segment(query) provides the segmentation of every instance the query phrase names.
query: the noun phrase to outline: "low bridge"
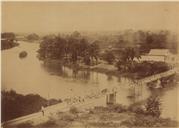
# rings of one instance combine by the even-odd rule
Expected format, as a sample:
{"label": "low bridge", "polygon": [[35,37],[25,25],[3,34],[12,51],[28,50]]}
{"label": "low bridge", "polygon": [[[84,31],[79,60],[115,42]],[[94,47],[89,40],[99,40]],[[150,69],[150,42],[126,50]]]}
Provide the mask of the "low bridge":
{"label": "low bridge", "polygon": [[153,81],[159,80],[159,79],[173,75],[177,73],[179,71],[177,70],[179,69],[176,68],[172,69],[168,71],[153,75],[142,79],[137,81],[137,83],[146,84],[144,83],[149,83]]}

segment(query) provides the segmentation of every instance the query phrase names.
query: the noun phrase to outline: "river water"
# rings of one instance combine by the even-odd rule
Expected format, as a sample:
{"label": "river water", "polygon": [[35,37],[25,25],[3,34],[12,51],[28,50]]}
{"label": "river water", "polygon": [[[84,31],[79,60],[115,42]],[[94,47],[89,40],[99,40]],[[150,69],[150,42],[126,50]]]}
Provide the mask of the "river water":
{"label": "river water", "polygon": [[[146,86],[133,88],[131,86],[132,80],[125,78],[119,78],[100,73],[85,71],[75,71],[71,69],[64,67],[59,66],[58,70],[58,74],[54,73],[53,70],[47,68],[43,66],[43,62],[39,61],[37,57],[37,51],[39,47],[39,43],[31,43],[20,41],[20,45],[11,49],[1,51],[2,57],[2,89],[8,89],[6,90],[12,89],[16,91],[17,93],[26,94],[32,93],[41,95],[43,97],[48,99],[50,98],[63,99],[68,97],[72,97],[85,95],[97,92],[103,89],[118,86],[118,91],[117,102],[124,105],[128,105],[137,101],[144,100],[151,95],[150,91]],[[179,92],[179,88],[177,85],[176,87],[167,91],[162,93],[161,97],[162,117],[168,117],[176,120],[178,114],[177,110],[177,106],[179,102],[179,99],[177,93]],[[26,58],[20,59],[18,54],[23,50],[27,51],[28,54]],[[134,93],[139,95],[135,98],[131,98]]]}

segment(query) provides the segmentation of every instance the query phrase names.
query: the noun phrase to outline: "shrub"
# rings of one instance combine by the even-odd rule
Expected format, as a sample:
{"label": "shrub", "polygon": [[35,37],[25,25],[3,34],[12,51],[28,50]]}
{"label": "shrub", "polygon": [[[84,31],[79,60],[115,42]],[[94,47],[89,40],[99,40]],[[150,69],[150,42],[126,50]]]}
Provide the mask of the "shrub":
{"label": "shrub", "polygon": [[79,112],[77,108],[73,106],[72,106],[69,111],[71,112],[69,113],[76,114]]}
{"label": "shrub", "polygon": [[58,128],[60,128],[67,127],[67,126],[69,123],[69,121],[59,120],[58,121]]}
{"label": "shrub", "polygon": [[28,122],[30,121],[26,122],[25,122],[17,125],[17,128],[32,128],[33,127],[32,122]]}
{"label": "shrub", "polygon": [[177,126],[177,122],[175,121],[173,121],[169,119],[164,119],[151,116],[150,115],[148,116],[141,114],[139,115],[138,115],[135,117],[124,121],[120,124],[122,125],[130,127],[175,127]]}
{"label": "shrub", "polygon": [[19,58],[23,58],[27,56],[27,52],[25,51],[23,51],[19,53]]}
{"label": "shrub", "polygon": [[146,107],[146,114],[151,115],[157,117],[159,117],[161,113],[160,104],[159,98],[157,97],[149,97],[146,104],[145,109]]}
{"label": "shrub", "polygon": [[137,114],[145,114],[145,112],[141,107],[137,106],[138,107],[130,107],[128,110]]}
{"label": "shrub", "polygon": [[144,109],[140,103],[139,104],[133,103],[135,104],[131,104],[128,108],[128,111],[133,112],[137,114],[145,114],[146,113]]}
{"label": "shrub", "polygon": [[118,113],[127,111],[127,107],[123,105],[119,104],[114,104],[116,105],[110,105],[106,107],[100,106],[94,108],[91,112],[92,113],[97,113],[110,112],[118,112]]}
{"label": "shrub", "polygon": [[65,121],[70,121],[68,122],[74,121],[75,117],[75,115],[68,113],[64,113],[60,115],[59,114],[59,119]]}
{"label": "shrub", "polygon": [[108,111],[109,110],[113,112],[119,112],[117,113],[125,112],[127,109],[127,107],[123,105],[117,104],[116,105],[112,105],[108,107]]}
{"label": "shrub", "polygon": [[[2,90],[4,91],[1,91],[2,100],[1,105],[2,103],[2,121],[6,121],[11,119],[26,115],[31,114],[31,113],[39,111],[42,105],[43,105],[44,107],[47,102],[47,100],[38,95],[33,94],[23,95],[19,94],[12,90],[8,91]],[[17,107],[14,107],[15,106]]]}
{"label": "shrub", "polygon": [[115,58],[114,54],[110,51],[106,51],[106,54],[105,52],[103,56],[102,56],[104,60],[108,62],[108,64],[112,64],[114,62]]}
{"label": "shrub", "polygon": [[39,39],[39,36],[37,34],[33,33],[31,34],[26,37],[28,41],[34,41]]}

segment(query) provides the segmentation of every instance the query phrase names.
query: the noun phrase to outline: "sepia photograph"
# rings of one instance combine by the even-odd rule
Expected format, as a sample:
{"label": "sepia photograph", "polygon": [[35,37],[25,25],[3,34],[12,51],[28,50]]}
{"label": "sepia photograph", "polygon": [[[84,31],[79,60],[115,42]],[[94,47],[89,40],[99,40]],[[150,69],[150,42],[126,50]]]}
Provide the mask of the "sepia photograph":
{"label": "sepia photograph", "polygon": [[141,128],[157,128],[175,128],[179,127],[179,2],[155,1],[60,1],[1,1],[1,128]]}

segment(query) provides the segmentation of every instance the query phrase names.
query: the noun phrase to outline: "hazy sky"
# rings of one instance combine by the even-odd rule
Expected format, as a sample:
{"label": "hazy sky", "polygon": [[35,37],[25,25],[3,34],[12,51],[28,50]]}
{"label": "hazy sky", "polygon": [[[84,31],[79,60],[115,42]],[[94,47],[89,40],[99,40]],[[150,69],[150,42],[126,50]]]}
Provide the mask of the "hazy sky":
{"label": "hazy sky", "polygon": [[122,2],[124,3],[118,2],[60,2],[2,2],[2,31],[23,32],[49,32],[72,31],[76,30],[81,31],[96,31],[111,30],[134,29],[170,29],[174,31],[178,29],[177,23],[179,22],[179,17],[177,14],[179,11],[179,3],[171,3],[167,2],[163,3],[151,2]]}

